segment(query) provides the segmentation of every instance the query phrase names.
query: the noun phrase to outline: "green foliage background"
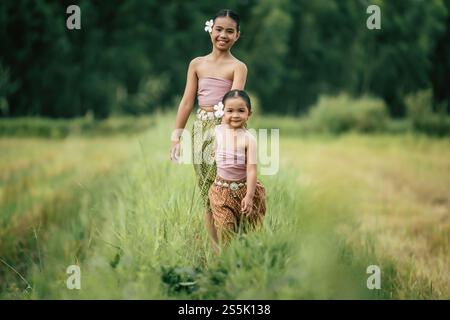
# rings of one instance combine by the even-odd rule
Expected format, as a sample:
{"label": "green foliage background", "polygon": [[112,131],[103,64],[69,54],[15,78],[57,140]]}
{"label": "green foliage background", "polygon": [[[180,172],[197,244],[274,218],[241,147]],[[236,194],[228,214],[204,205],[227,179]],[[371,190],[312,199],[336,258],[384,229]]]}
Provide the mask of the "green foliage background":
{"label": "green foliage background", "polygon": [[[292,115],[303,114],[318,101],[319,95],[333,95],[344,91],[354,96],[370,95],[383,99],[391,116],[402,117],[406,115],[405,96],[421,89],[431,89],[434,112],[441,108],[449,113],[450,92],[447,80],[450,70],[450,0],[406,0],[398,1],[376,0],[232,0],[228,1],[136,0],[113,0],[109,1],[87,0],[70,1],[22,0],[5,0],[0,2],[0,111],[1,117],[20,116],[77,117],[91,110],[97,119],[114,114],[140,114],[153,112],[157,108],[175,108],[184,89],[188,63],[194,57],[207,54],[211,48],[210,40],[203,29],[204,22],[223,7],[233,9],[242,16],[241,37],[232,52],[247,64],[249,71],[247,89],[260,99],[262,111]],[[66,9],[71,3],[81,7],[81,30],[67,30],[66,25]],[[381,30],[370,30],[366,28],[367,6],[377,4],[381,9]]]}

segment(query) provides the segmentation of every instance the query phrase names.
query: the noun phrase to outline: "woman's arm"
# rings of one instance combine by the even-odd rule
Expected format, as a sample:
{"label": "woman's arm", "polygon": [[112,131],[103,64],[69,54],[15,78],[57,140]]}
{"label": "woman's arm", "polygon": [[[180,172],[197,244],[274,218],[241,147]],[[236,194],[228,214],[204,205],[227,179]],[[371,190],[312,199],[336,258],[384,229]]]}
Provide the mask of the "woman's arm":
{"label": "woman's arm", "polygon": [[257,147],[256,140],[251,134],[247,134],[246,141],[247,172],[247,191],[245,196],[241,203],[242,211],[247,214],[251,213],[253,206],[253,198],[255,193],[257,178],[257,160],[256,156],[257,152]]}
{"label": "woman's arm", "polygon": [[245,64],[241,62],[239,62],[234,72],[233,81],[232,87],[231,90],[237,89],[242,90],[244,90],[246,82],[247,76],[247,68]]}
{"label": "woman's arm", "polygon": [[190,62],[187,74],[187,77],[185,89],[183,96],[179,105],[175,123],[175,129],[172,135],[172,142],[178,142],[184,128],[188,120],[189,116],[192,111],[195,99],[197,88],[198,79],[196,74],[196,70],[198,63],[199,58],[195,58]]}

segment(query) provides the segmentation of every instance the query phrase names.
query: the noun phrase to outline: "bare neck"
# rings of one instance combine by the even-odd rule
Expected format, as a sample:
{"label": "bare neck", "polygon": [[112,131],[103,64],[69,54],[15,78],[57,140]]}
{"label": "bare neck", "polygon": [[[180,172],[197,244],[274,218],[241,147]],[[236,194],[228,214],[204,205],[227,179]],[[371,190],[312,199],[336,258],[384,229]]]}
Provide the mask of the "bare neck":
{"label": "bare neck", "polygon": [[218,50],[215,46],[210,54],[210,57],[214,60],[225,60],[231,58],[233,58],[233,56],[230,51],[231,50],[224,51]]}

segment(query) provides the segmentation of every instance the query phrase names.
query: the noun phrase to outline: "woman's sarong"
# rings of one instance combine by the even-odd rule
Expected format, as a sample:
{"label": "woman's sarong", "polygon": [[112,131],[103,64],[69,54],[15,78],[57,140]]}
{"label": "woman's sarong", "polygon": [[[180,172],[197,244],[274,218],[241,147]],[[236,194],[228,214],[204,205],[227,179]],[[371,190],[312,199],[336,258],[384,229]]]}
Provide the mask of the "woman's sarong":
{"label": "woman's sarong", "polygon": [[208,196],[208,191],[216,176],[217,168],[216,169],[214,145],[215,136],[214,127],[221,123],[221,118],[215,118],[213,119],[202,120],[196,119],[193,124],[192,135],[192,155],[193,163],[198,185],[200,189],[200,196],[202,203],[209,212],[210,210],[210,206]]}

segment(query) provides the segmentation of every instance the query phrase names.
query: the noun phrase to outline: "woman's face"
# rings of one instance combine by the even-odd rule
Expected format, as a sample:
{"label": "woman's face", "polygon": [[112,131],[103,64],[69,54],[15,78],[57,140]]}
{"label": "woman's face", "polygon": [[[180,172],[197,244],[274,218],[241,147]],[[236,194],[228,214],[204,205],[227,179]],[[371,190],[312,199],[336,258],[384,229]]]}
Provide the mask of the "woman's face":
{"label": "woman's face", "polygon": [[227,124],[234,129],[243,127],[246,122],[251,114],[248,109],[243,99],[239,97],[234,97],[232,98],[228,98],[225,102],[224,110],[223,123]]}
{"label": "woman's face", "polygon": [[237,25],[235,21],[229,17],[219,17],[215,19],[211,34],[211,39],[213,46],[219,50],[224,51],[228,50],[232,47],[239,37],[240,33],[237,30]]}

